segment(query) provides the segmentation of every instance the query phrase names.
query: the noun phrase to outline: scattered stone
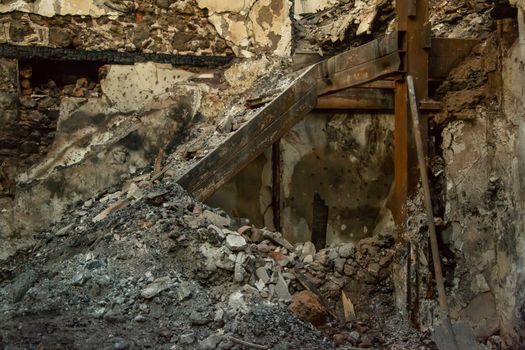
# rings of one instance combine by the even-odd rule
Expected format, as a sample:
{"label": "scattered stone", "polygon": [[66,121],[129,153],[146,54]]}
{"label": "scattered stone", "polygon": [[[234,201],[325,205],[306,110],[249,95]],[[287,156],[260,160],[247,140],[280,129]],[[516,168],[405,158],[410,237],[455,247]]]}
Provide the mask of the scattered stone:
{"label": "scattered stone", "polygon": [[206,317],[208,316],[206,316],[201,313],[196,311],[192,311],[190,315],[190,320],[192,325],[196,325],[200,326],[208,324],[211,320]]}
{"label": "scattered stone", "polygon": [[278,297],[284,301],[289,301],[293,298],[292,297],[289,291],[288,286],[286,282],[282,276],[281,273],[278,273],[277,281],[275,285],[275,293],[276,291]]}
{"label": "scattered stone", "polygon": [[163,291],[169,288],[173,285],[173,283],[169,276],[156,279],[153,283],[149,285],[145,288],[141,290],[141,296],[147,299],[150,299],[154,297]]}
{"label": "scattered stone", "polygon": [[226,237],[226,245],[230,250],[235,251],[240,251],[244,249],[247,245],[245,238],[235,233],[236,234],[228,234]]}
{"label": "scattered stone", "polygon": [[231,219],[219,215],[211,211],[207,210],[205,210],[202,215],[208,222],[216,226],[221,227],[227,227],[231,224]]}
{"label": "scattered stone", "polygon": [[354,255],[355,251],[355,247],[354,243],[347,243],[339,247],[338,252],[340,257],[345,258],[349,258]]}
{"label": "scattered stone", "polygon": [[334,268],[338,273],[343,274],[344,272],[344,268],[346,263],[346,259],[344,258],[336,258],[334,262]]}
{"label": "scattered stone", "polygon": [[308,241],[303,244],[302,252],[302,256],[304,257],[309,255],[313,256],[316,254],[316,250],[315,246],[312,242]]}
{"label": "scattered stone", "polygon": [[292,301],[289,306],[289,310],[296,314],[300,318],[313,324],[317,326],[323,325],[326,321],[328,316],[328,313],[326,309],[322,304],[318,296],[313,293],[309,291],[305,290],[297,293],[293,295]]}
{"label": "scattered stone", "polygon": [[76,224],[72,223],[62,228],[55,233],[55,235],[59,237],[67,235],[70,231],[75,225]]}
{"label": "scattered stone", "polygon": [[351,341],[355,344],[357,344],[357,342],[358,342],[360,338],[360,334],[356,331],[352,331],[351,333],[350,331],[349,337]]}
{"label": "scattered stone", "polygon": [[267,271],[266,268],[262,267],[260,267],[256,269],[256,275],[262,282],[266,284],[267,283],[270,281],[270,276],[269,276]]}
{"label": "scattered stone", "polygon": [[180,336],[179,343],[183,344],[184,345],[189,345],[194,343],[195,341],[195,333],[191,332],[191,333],[184,334]]}

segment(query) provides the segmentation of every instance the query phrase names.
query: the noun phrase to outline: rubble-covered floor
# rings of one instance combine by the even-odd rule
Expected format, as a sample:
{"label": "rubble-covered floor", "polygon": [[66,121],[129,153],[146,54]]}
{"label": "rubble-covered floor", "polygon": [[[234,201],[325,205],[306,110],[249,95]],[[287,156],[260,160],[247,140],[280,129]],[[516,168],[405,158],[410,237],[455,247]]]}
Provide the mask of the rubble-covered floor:
{"label": "rubble-covered floor", "polygon": [[[79,205],[59,223],[38,235],[36,245],[18,253],[2,263],[0,278],[0,343],[4,349],[96,349],[242,349],[246,348],[291,349],[331,349],[337,345],[345,348],[432,349],[433,345],[426,335],[417,333],[394,310],[393,291],[389,267],[394,255],[393,238],[387,235],[316,252],[312,244],[306,243],[292,247],[277,234],[243,225],[242,220],[233,220],[220,211],[196,202],[169,178],[153,184],[146,174]],[[341,299],[341,289],[353,303],[356,315],[346,309],[346,321]],[[314,292],[301,292],[306,284]]]}

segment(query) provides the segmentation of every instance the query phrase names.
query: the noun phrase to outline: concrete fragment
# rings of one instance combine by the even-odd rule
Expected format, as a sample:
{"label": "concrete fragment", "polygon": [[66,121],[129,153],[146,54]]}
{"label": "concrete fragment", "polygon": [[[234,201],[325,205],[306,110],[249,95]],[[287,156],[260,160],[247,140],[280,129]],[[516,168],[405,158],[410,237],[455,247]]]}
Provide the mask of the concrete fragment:
{"label": "concrete fragment", "polygon": [[191,332],[191,333],[184,334],[180,336],[179,343],[183,344],[184,345],[189,345],[194,343],[195,341],[195,333]]}
{"label": "concrete fragment", "polygon": [[202,215],[209,223],[214,225],[218,227],[227,227],[231,224],[231,219],[226,217],[221,216],[211,211],[207,210],[205,210]]}
{"label": "concrete fragment", "polygon": [[310,255],[313,256],[316,254],[316,250],[315,246],[312,242],[308,241],[303,244],[302,255],[302,256],[306,256]]}
{"label": "concrete fragment", "polygon": [[245,260],[246,260],[246,254],[243,252],[239,252],[237,255],[235,262],[234,273],[234,279],[235,281],[240,283],[244,280],[244,276],[245,270],[243,265]]}
{"label": "concrete fragment", "polygon": [[281,273],[278,273],[276,285],[275,283],[275,291],[278,297],[284,301],[289,301],[293,298],[292,297],[289,291],[288,286],[286,282],[282,276]]}
{"label": "concrete fragment", "polygon": [[256,276],[266,284],[267,283],[270,281],[270,276],[269,276],[267,271],[266,268],[262,267],[260,267],[256,269]]}
{"label": "concrete fragment", "polygon": [[355,251],[355,247],[354,243],[350,243],[347,243],[339,247],[338,252],[340,257],[344,258],[348,258],[354,255]]}
{"label": "concrete fragment", "polygon": [[145,288],[141,290],[141,296],[147,299],[150,299],[154,297],[163,291],[172,287],[173,283],[169,276],[159,278]]}
{"label": "concrete fragment", "polygon": [[237,234],[229,234],[226,238],[226,245],[230,250],[234,251],[238,251],[242,250],[246,247],[247,243],[244,237],[241,236]]}
{"label": "concrete fragment", "polygon": [[334,270],[341,274],[345,273],[344,272],[344,268],[346,261],[346,259],[344,258],[338,258],[334,260]]}

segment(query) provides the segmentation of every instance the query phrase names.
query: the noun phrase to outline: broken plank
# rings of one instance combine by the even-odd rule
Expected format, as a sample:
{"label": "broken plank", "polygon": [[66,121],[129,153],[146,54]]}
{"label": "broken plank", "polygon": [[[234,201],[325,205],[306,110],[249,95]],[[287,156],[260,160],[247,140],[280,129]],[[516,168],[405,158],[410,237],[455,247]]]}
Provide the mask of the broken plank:
{"label": "broken plank", "polygon": [[317,86],[316,79],[318,75],[318,66],[313,66],[308,69],[275,99],[261,110],[250,120],[215,149],[191,168],[178,179],[178,183],[198,199],[203,200],[209,197],[213,192],[239,172],[252,160],[262,153],[315,107],[317,96]]}
{"label": "broken plank", "polygon": [[318,97],[316,109],[358,109],[363,110],[367,109],[380,110],[393,110],[394,104],[393,91],[386,89],[361,88],[349,88],[330,94],[325,95]]}
{"label": "broken plank", "polygon": [[401,64],[401,60],[398,52],[393,53],[380,58],[345,70],[334,74],[328,77],[320,76],[318,80],[318,93],[321,95],[330,92],[342,90],[349,87],[352,87],[378,79],[398,72]]}

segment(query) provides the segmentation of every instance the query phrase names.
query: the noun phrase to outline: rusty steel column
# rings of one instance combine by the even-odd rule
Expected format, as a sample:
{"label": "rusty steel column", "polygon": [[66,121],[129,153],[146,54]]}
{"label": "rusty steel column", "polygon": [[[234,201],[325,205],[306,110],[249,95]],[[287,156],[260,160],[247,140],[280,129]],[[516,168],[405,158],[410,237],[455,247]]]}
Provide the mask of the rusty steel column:
{"label": "rusty steel column", "polygon": [[[430,33],[428,23],[428,0],[397,0],[396,4],[399,38],[399,47],[402,58],[402,68],[406,73],[413,76],[417,95],[419,101],[424,101],[428,99],[428,49],[430,45]],[[399,233],[403,233],[406,228],[406,203],[409,196],[414,193],[418,179],[414,145],[411,139],[408,118],[408,92],[404,74],[401,79],[397,80],[395,86],[395,133],[394,137],[395,149],[395,180],[394,189],[390,204]],[[427,127],[427,121],[422,119],[421,124],[424,131]],[[427,140],[427,132],[422,136]]]}
{"label": "rusty steel column", "polygon": [[[406,74],[413,75],[418,101],[424,101],[428,99],[428,68],[430,40],[430,29],[428,23],[428,0],[397,0],[396,5],[398,37],[402,60],[402,70],[406,73],[395,83],[395,118],[394,147],[395,177],[393,190],[389,203],[394,218],[399,239],[403,240],[408,238],[406,234],[407,224],[407,201],[416,191],[419,178],[416,159],[416,151],[409,124],[408,93]],[[417,246],[413,246],[413,242],[408,242],[411,248],[407,263],[407,284],[408,290],[406,304],[408,315],[414,327],[419,327],[419,299],[418,295],[419,283],[417,275],[413,270],[417,268],[417,257],[413,258],[415,252],[417,256]],[[424,142],[428,139],[426,130],[428,126],[425,116],[421,121]]]}

